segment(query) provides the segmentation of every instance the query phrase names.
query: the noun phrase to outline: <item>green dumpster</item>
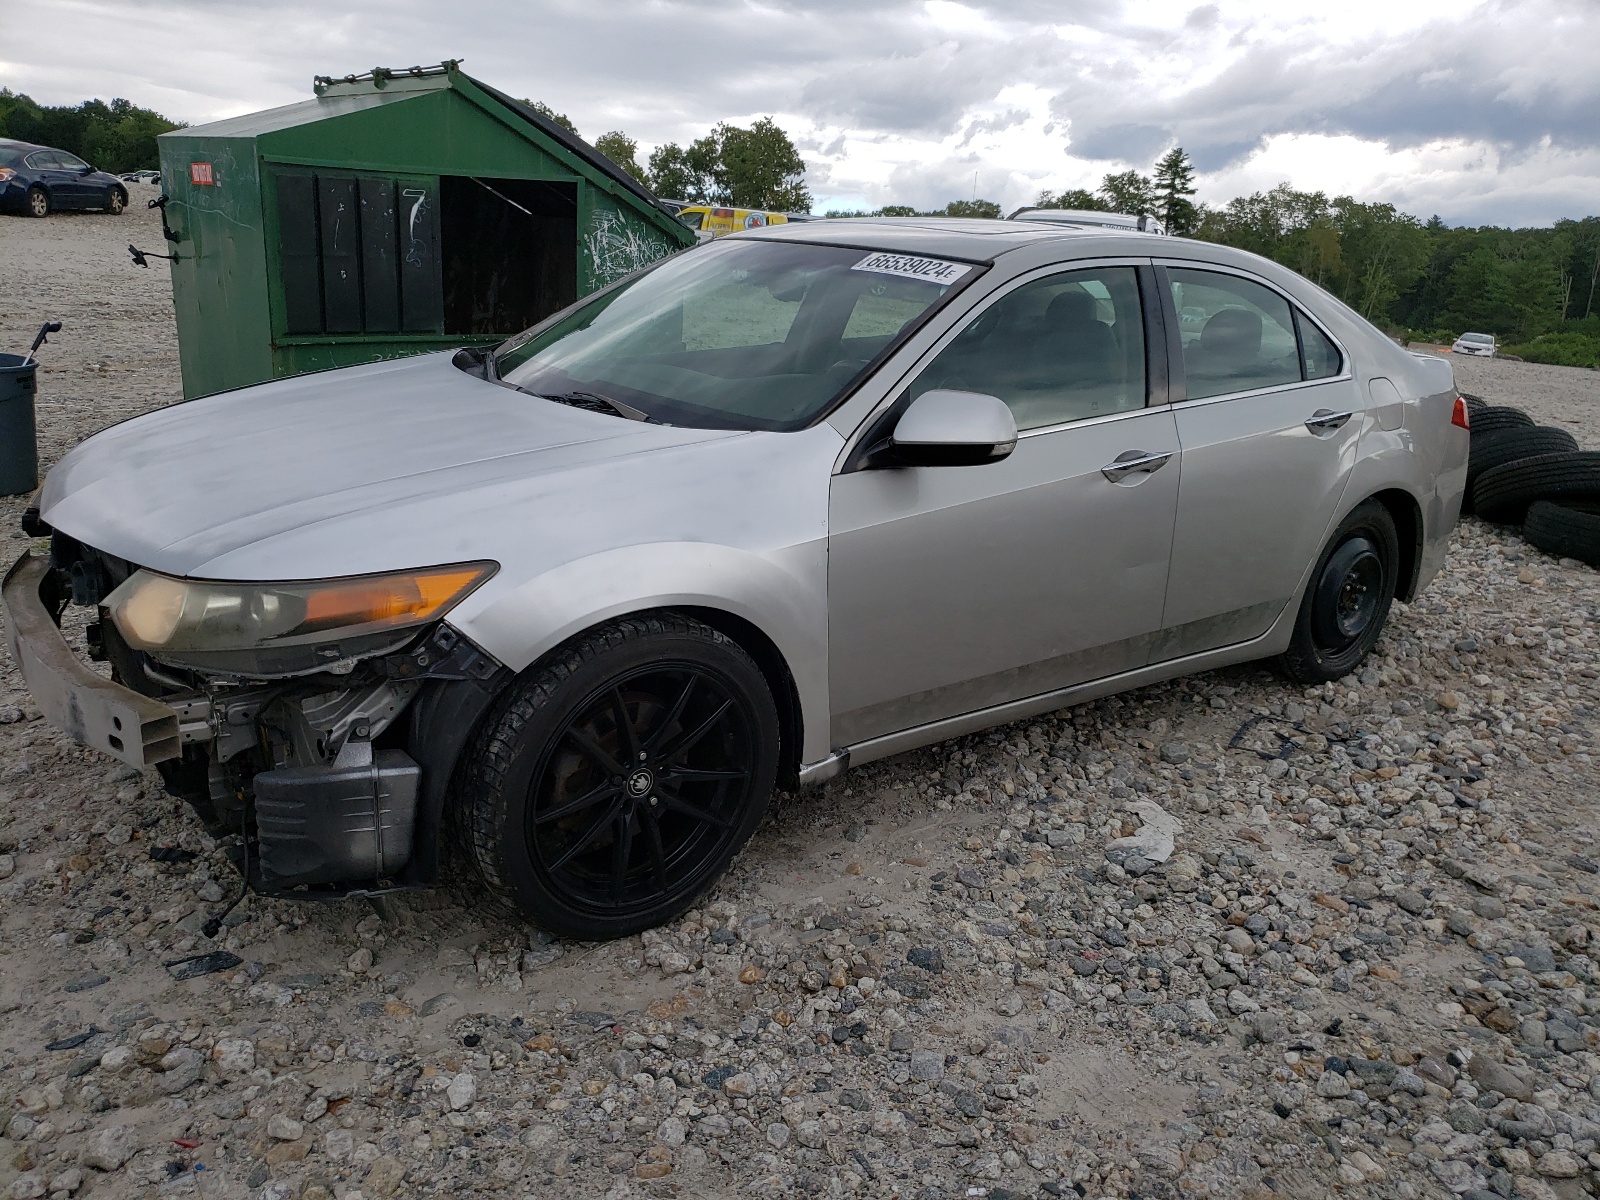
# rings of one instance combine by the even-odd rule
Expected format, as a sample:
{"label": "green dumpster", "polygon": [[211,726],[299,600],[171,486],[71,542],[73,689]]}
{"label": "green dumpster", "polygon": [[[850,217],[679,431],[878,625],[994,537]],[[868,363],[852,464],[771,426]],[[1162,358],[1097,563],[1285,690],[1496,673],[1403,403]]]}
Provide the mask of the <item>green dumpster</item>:
{"label": "green dumpster", "polygon": [[186,398],[286,376],[462,345],[495,343],[659,257],[693,245],[695,237],[651,193],[597,151],[529,106],[463,74],[453,63],[316,81],[314,100],[167,133],[160,140],[173,290]]}

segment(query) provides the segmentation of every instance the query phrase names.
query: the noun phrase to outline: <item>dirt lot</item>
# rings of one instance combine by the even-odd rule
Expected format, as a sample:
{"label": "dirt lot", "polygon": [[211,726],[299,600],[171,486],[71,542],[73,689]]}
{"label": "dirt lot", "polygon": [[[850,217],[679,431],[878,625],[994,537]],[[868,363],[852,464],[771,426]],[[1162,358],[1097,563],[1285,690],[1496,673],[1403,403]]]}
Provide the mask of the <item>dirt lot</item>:
{"label": "dirt lot", "polygon": [[[1208,673],[851,771],[821,791],[785,799],[704,907],[652,936],[599,946],[555,943],[435,892],[312,907],[247,898],[213,943],[200,928],[237,887],[220,851],[154,780],[80,750],[40,720],[8,659],[0,666],[0,1190],[17,1200],[75,1195],[326,1200],[409,1195],[735,1196],[1570,1197],[1596,1193],[1600,1159],[1600,877],[1593,731],[1600,694],[1600,577],[1469,520],[1441,577],[1392,623],[1369,666],[1337,687],[1294,689],[1258,666]],[[136,196],[128,215],[0,220],[0,343],[21,347],[46,315],[68,323],[43,358],[40,415],[46,465],[93,431],[180,395],[166,272],[131,267],[125,243],[160,247],[159,228]],[[1464,387],[1570,425],[1586,445],[1600,445],[1600,373],[1497,362],[1457,362]],[[1177,819],[1176,853],[1162,865],[1106,845],[1162,813]],[[235,969],[179,982],[163,964],[217,948],[243,959]],[[21,499],[0,504],[0,529],[15,530]],[[7,531],[8,560],[28,543]]]}

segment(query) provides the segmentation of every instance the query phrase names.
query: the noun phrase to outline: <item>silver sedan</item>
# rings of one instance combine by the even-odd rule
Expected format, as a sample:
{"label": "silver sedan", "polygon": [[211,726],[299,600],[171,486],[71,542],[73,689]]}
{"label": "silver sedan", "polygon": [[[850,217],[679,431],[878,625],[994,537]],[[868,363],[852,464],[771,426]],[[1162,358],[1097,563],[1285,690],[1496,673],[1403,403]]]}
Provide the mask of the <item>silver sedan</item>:
{"label": "silver sedan", "polygon": [[[934,220],[852,220],[771,227],[682,253],[597,293],[494,350],[435,354],[273,382],[156,411],[89,438],[51,472],[28,524],[52,549],[17,562],[3,587],[11,647],[42,710],[87,744],[164,776],[218,834],[237,834],[250,885],[286,895],[428,885],[458,867],[547,929],[587,939],[624,935],[673,917],[715,881],[760,821],[773,789],[823,781],[854,764],[1189,672],[1270,656],[1294,681],[1330,681],[1362,663],[1396,599],[1410,600],[1440,568],[1463,495],[1468,418],[1445,361],[1409,355],[1327,293],[1270,261],[1205,243],[1070,225]],[[93,608],[87,655],[109,662],[114,682],[84,664],[56,627],[68,602]]]}

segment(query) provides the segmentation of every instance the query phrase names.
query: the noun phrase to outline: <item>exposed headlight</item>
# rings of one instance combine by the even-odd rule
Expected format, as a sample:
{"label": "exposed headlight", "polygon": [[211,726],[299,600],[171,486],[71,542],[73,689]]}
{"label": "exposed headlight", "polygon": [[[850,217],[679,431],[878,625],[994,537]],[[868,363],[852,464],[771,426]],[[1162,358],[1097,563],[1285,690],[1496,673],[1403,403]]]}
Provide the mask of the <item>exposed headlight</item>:
{"label": "exposed headlight", "polygon": [[118,632],[130,646],[164,659],[223,670],[287,672],[315,669],[321,663],[376,652],[415,627],[437,620],[499,569],[494,562],[474,562],[389,574],[307,582],[241,583],[187,580],[139,569],[104,600]]}

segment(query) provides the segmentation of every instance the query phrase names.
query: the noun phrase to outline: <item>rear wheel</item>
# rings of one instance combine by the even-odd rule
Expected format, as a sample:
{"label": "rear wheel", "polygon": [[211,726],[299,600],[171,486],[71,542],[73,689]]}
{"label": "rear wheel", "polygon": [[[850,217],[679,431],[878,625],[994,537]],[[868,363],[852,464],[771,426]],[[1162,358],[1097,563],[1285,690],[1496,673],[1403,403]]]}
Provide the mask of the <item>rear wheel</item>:
{"label": "rear wheel", "polygon": [[457,799],[470,857],[485,885],[513,901],[524,916],[549,931],[590,941],[631,935],[677,916],[718,879],[761,820],[775,780],[780,740],[776,707],[760,669],[736,643],[697,621],[666,613],[618,621],[583,636],[524,677],[480,738]]}
{"label": "rear wheel", "polygon": [[52,207],[51,199],[47,191],[41,186],[36,185],[27,192],[27,211],[30,216],[37,218],[43,218],[50,214]]}
{"label": "rear wheel", "polygon": [[1384,627],[1396,588],[1399,553],[1398,537],[1391,514],[1379,501],[1367,499],[1342,521],[1318,562],[1302,602],[1289,648],[1278,660],[1286,676],[1299,683],[1318,683],[1340,678],[1356,668],[1368,654]]}

